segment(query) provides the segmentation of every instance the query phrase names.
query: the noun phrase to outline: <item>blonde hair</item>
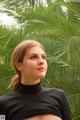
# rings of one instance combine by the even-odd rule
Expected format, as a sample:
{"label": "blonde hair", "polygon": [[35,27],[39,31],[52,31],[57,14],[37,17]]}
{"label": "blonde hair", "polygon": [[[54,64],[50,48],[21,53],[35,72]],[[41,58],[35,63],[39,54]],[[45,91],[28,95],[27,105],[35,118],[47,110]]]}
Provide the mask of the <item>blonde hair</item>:
{"label": "blonde hair", "polygon": [[8,88],[11,88],[13,91],[19,87],[21,83],[21,73],[20,72],[17,68],[17,66],[16,68],[17,63],[21,63],[22,62],[26,52],[28,52],[26,51],[35,46],[39,46],[40,47],[45,51],[42,45],[42,43],[41,45],[38,41],[34,40],[27,40],[23,41],[17,45],[13,51],[12,56],[12,63],[16,71],[16,76],[15,74],[11,80],[10,84],[9,84]]}

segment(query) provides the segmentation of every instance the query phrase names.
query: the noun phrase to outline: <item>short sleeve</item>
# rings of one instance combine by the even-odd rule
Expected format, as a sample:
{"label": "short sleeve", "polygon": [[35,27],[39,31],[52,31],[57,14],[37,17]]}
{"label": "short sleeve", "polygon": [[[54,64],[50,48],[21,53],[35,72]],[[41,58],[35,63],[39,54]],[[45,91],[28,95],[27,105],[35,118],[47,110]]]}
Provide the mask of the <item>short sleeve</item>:
{"label": "short sleeve", "polygon": [[62,104],[63,110],[62,113],[62,120],[72,120],[71,117],[71,113],[69,104],[68,99],[63,90],[62,95],[62,99],[61,97],[62,101],[61,100]]}

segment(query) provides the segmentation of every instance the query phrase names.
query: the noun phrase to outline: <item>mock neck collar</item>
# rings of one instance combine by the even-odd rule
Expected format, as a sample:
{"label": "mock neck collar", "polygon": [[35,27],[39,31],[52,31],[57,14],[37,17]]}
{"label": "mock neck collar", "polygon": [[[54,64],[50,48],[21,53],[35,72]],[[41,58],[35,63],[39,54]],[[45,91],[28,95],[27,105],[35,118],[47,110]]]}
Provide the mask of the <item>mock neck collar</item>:
{"label": "mock neck collar", "polygon": [[17,90],[22,93],[23,93],[27,94],[28,92],[28,94],[35,93],[39,92],[40,91],[42,87],[41,88],[40,81],[39,83],[31,85],[27,85],[21,84]]}

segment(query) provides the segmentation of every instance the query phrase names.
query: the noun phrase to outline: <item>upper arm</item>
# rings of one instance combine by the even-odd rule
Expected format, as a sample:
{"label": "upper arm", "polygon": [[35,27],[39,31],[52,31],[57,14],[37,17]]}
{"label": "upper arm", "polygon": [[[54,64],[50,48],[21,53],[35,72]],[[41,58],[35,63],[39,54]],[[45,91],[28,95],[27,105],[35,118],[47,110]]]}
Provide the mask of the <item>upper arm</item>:
{"label": "upper arm", "polygon": [[64,92],[62,94],[62,103],[63,111],[62,112],[63,120],[71,120],[71,113],[69,104],[68,99]]}
{"label": "upper arm", "polygon": [[4,113],[3,109],[4,109],[3,103],[1,99],[0,101],[0,115],[3,115]]}

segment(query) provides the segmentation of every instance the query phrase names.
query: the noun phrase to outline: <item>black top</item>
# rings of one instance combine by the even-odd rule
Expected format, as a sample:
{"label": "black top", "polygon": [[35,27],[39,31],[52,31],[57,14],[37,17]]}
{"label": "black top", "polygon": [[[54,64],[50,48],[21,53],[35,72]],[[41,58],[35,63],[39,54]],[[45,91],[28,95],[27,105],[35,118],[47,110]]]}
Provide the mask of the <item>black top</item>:
{"label": "black top", "polygon": [[27,118],[37,115],[51,114],[56,115],[61,118],[63,119],[61,120],[71,120],[70,113],[67,100],[66,98],[63,90],[52,88],[43,88],[39,85],[41,84],[39,83],[35,85],[23,85],[21,84],[19,88],[14,92],[10,93],[6,95],[4,95],[0,97],[0,115],[5,115],[6,119],[7,120],[25,120],[23,119]]}

